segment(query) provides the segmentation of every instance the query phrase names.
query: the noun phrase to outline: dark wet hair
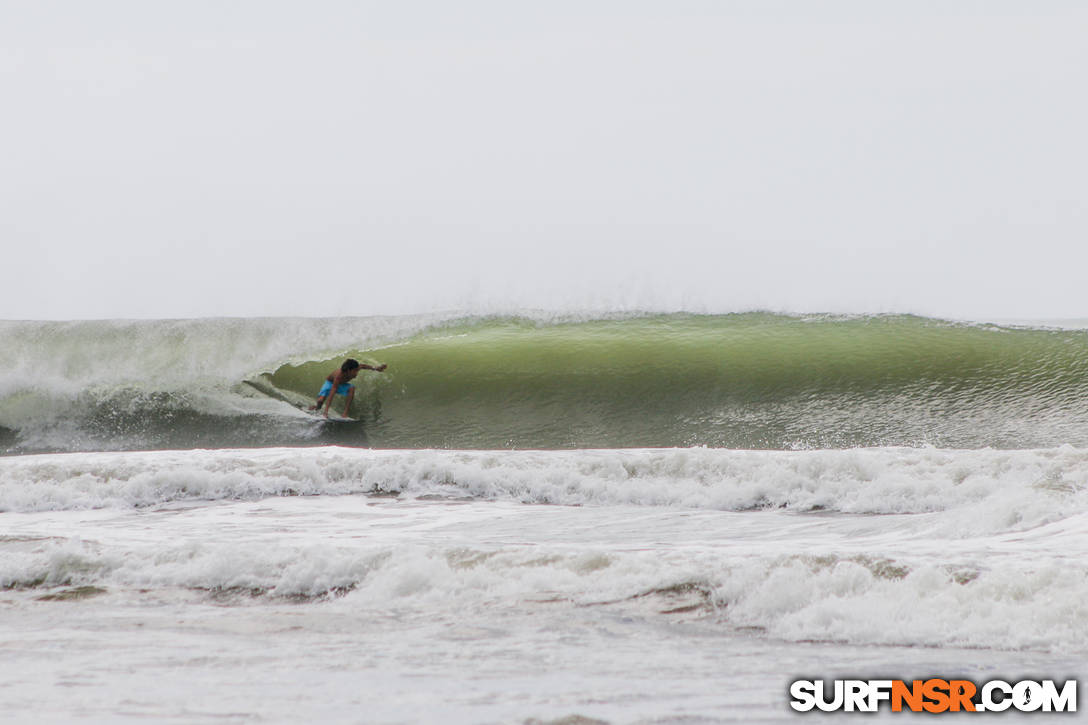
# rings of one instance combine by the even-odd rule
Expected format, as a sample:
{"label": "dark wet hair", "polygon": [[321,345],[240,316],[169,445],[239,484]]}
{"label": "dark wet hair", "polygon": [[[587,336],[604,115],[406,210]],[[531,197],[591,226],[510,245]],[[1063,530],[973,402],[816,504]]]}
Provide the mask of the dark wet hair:
{"label": "dark wet hair", "polygon": [[356,369],[360,367],[360,365],[358,361],[354,359],[348,359],[341,365],[341,372],[348,372]]}

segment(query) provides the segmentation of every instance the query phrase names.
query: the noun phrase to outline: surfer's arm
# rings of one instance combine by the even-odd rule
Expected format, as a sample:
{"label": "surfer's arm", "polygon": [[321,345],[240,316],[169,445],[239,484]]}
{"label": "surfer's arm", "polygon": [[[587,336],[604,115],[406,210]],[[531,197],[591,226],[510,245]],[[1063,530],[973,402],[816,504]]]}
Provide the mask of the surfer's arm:
{"label": "surfer's arm", "polygon": [[387,364],[382,364],[376,367],[369,365],[364,363],[360,365],[360,368],[374,371],[378,372],[382,372],[387,368]]}

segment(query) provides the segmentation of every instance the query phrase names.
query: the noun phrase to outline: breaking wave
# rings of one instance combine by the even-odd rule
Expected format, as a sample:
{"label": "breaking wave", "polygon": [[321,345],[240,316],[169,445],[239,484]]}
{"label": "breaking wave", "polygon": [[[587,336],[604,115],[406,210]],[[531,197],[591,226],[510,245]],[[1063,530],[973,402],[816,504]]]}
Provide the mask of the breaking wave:
{"label": "breaking wave", "polygon": [[[910,316],[803,316],[745,313],[726,315],[657,315],[577,318],[536,315],[477,318],[434,316],[382,318],[55,322],[0,322],[0,452],[15,453],[68,451],[333,444],[401,448],[584,448],[701,446],[776,449],[930,445],[947,448],[1088,446],[1088,333],[1083,331],[956,323]],[[329,427],[298,409],[312,400],[322,379],[347,356],[388,363],[386,374],[363,373],[351,413],[360,424]]]}

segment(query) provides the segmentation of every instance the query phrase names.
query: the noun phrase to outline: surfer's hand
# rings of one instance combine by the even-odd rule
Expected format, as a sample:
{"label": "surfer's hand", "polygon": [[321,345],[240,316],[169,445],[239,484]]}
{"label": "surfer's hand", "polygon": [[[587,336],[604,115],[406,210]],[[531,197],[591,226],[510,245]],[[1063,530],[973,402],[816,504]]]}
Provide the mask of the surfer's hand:
{"label": "surfer's hand", "polygon": [[376,371],[381,372],[385,370],[388,367],[387,364],[382,364],[376,368],[375,369]]}

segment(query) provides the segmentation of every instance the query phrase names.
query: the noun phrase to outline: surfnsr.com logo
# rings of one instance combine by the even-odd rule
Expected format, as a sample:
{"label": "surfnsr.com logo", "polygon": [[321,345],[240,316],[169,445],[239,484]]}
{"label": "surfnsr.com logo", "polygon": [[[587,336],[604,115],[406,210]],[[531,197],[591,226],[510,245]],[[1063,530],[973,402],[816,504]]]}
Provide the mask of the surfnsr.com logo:
{"label": "surfnsr.com logo", "polygon": [[1002,680],[993,680],[980,684],[967,680],[949,680],[933,678],[925,680],[797,680],[790,684],[791,707],[796,711],[807,712],[815,709],[820,711],[875,712],[885,704],[894,712],[908,711],[933,713],[954,712],[1002,712],[1010,709],[1023,712],[1075,712],[1077,708],[1077,680],[1068,680],[1060,684],[1053,680],[1024,680],[1013,683]]}

